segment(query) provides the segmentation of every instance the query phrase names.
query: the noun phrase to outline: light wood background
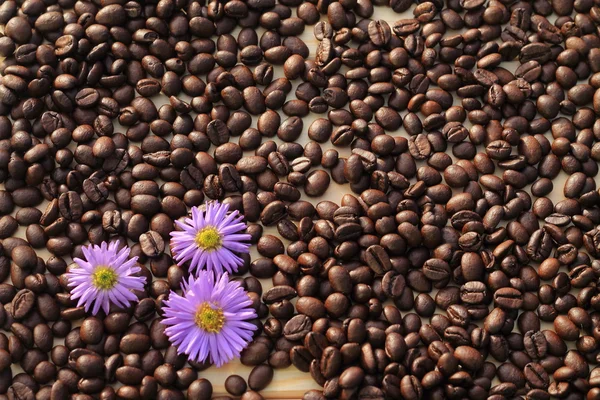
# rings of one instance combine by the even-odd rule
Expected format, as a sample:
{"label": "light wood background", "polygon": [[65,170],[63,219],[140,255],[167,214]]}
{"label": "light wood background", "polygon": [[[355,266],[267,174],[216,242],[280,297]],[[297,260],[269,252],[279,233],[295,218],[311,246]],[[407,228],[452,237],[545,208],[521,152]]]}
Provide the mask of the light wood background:
{"label": "light wood background", "polygon": [[[312,379],[309,374],[298,371],[293,367],[281,370],[275,370],[273,381],[261,394],[267,399],[300,399],[307,390],[320,388]],[[199,377],[207,379],[213,384],[214,396],[228,394],[224,388],[224,381],[230,374],[237,374],[247,379],[252,368],[241,365],[237,359],[219,369],[213,367],[199,373]],[[347,185],[338,185],[332,181],[328,191],[321,198],[309,198],[303,194],[303,200],[311,201],[315,204],[322,200],[328,200],[339,203],[343,195],[351,192]],[[412,10],[401,14],[394,13],[389,7],[375,7],[375,13],[372,19],[385,19],[391,26],[394,21],[403,18],[413,18]],[[555,181],[554,191],[549,197],[555,202],[564,198],[562,190],[566,175],[562,172]],[[309,46],[312,58],[318,43],[313,36],[313,26],[307,26],[305,31],[300,37]],[[324,115],[311,114],[304,119],[304,128],[303,133],[298,142],[303,145],[309,141],[306,132],[312,121],[317,118],[324,117]],[[153,99],[158,105],[166,104],[169,100],[162,94]],[[37,250],[37,255],[47,260],[51,255],[45,250]],[[270,280],[261,280],[264,292],[272,286]],[[282,67],[277,66],[275,70],[275,79],[283,76]],[[344,158],[349,155],[348,148],[336,148]],[[501,65],[514,71],[517,63],[513,62]],[[278,236],[277,230],[272,228],[265,228],[265,234],[273,234]],[[395,132],[386,132],[391,135],[407,135],[402,128]],[[25,237],[25,228],[21,226],[15,236]],[[299,82],[293,82],[293,89],[287,100],[295,98],[293,93]],[[115,120],[115,132],[124,132],[124,130]],[[13,365],[13,375],[22,371],[18,365]],[[253,247],[251,254],[254,258],[259,256]],[[543,323],[543,329],[552,329],[551,325]],[[330,143],[323,144],[324,150],[332,147]],[[63,339],[56,339],[56,344],[64,344]],[[455,99],[454,105],[460,105],[460,100]],[[253,127],[256,127],[256,118],[253,118]],[[77,321],[73,326],[78,326],[82,321]],[[44,210],[46,203],[39,207]],[[258,29],[259,37],[263,30]],[[238,29],[232,35],[237,36]],[[278,138],[271,138],[274,140],[279,143]],[[190,100],[182,95],[183,100]],[[288,241],[282,239],[287,246]],[[465,126],[470,126],[467,120]],[[283,121],[285,116],[281,113]],[[210,152],[215,149],[211,147]],[[554,18],[549,18],[552,22]],[[400,114],[404,116],[404,112]]]}

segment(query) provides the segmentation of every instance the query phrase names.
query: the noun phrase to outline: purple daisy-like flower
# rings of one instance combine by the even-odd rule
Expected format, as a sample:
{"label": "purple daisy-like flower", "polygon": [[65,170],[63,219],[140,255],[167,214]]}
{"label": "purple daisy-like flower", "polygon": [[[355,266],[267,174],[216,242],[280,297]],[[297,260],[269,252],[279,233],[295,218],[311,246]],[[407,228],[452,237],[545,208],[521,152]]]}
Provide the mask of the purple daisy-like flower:
{"label": "purple daisy-like flower", "polygon": [[240,233],[246,229],[246,224],[242,222],[243,218],[237,210],[229,213],[229,205],[216,202],[208,202],[204,211],[194,206],[191,210],[191,218],[185,218],[184,222],[176,221],[177,226],[182,230],[171,232],[171,251],[174,258],[179,264],[190,260],[190,271],[206,269],[220,274],[224,272],[236,272],[244,261],[235,253],[248,253],[250,245],[248,242],[251,238],[250,234]]}
{"label": "purple daisy-like flower", "polygon": [[193,361],[202,362],[208,359],[218,367],[238,356],[252,338],[256,326],[246,321],[257,317],[250,298],[238,282],[230,281],[227,273],[223,274],[216,278],[213,272],[204,270],[199,272],[197,278],[191,277],[188,282],[183,282],[182,286],[183,292],[181,296],[172,291],[162,307],[165,318],[160,322],[166,326],[165,332],[172,344],[176,347],[179,354],[184,353]]}
{"label": "purple daisy-like flower", "polygon": [[130,290],[143,290],[146,278],[132,275],[140,271],[140,267],[136,266],[137,257],[128,259],[130,252],[128,246],[118,250],[118,242],[113,242],[109,244],[102,242],[100,246],[96,245],[85,246],[81,248],[86,260],[73,258],[79,268],[73,268],[67,273],[68,285],[71,289],[71,299],[79,299],[77,306],[84,305],[87,312],[92,306],[92,314],[97,314],[101,307],[105,313],[109,313],[111,303],[126,308],[130,303],[139,300]]}

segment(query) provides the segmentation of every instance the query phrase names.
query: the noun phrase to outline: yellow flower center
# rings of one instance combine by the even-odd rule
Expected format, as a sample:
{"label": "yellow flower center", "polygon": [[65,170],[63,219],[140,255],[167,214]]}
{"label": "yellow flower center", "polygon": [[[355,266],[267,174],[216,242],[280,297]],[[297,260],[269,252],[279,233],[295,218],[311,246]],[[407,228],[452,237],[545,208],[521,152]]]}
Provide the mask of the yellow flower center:
{"label": "yellow flower center", "polygon": [[195,238],[195,241],[199,248],[204,250],[209,251],[215,250],[221,247],[221,235],[215,227],[210,226],[202,229],[198,232]]}
{"label": "yellow flower center", "polygon": [[102,266],[98,266],[92,275],[92,281],[93,285],[102,290],[106,290],[111,289],[117,284],[118,280],[118,276],[116,272],[113,268],[106,266],[100,265]]}
{"label": "yellow flower center", "polygon": [[221,308],[213,308],[208,302],[204,302],[199,306],[195,315],[195,321],[196,325],[207,332],[212,333],[216,333],[220,332],[224,324],[225,320],[223,312]]}

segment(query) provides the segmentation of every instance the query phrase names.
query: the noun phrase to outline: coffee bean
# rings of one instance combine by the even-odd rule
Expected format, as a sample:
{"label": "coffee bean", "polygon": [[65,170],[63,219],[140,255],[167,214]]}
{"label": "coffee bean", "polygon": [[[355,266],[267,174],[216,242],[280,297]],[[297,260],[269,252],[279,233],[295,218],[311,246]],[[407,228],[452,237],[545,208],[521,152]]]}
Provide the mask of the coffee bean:
{"label": "coffee bean", "polygon": [[96,354],[90,353],[92,354],[84,354],[80,356],[76,359],[76,367],[77,371],[82,377],[87,378],[92,378],[100,376],[103,371],[104,366],[102,358]]}
{"label": "coffee bean", "polygon": [[260,365],[253,368],[248,378],[248,386],[253,390],[258,391],[262,390],[269,385],[272,380],[274,375],[273,370],[270,366],[266,365]]}
{"label": "coffee bean", "polygon": [[246,391],[247,385],[245,381],[241,376],[237,375],[230,375],[225,381],[225,389],[231,394],[236,396],[240,396],[242,394]]}
{"label": "coffee bean", "polygon": [[358,387],[362,382],[365,376],[365,374],[363,370],[357,367],[349,367],[343,371],[340,375],[339,380],[339,384],[341,388],[348,389]]}
{"label": "coffee bean", "polygon": [[284,336],[289,340],[299,340],[304,338],[304,337],[309,331],[312,324],[310,318],[305,315],[296,315],[287,322],[284,327],[283,332]]}
{"label": "coffee bean", "polygon": [[35,252],[31,247],[27,246],[18,246],[11,250],[11,257],[14,263],[19,267],[26,270],[29,270],[35,267],[37,263],[37,256]]}
{"label": "coffee bean", "polygon": [[140,235],[139,240],[143,253],[149,257],[156,257],[162,254],[164,250],[165,246],[164,240],[161,235],[157,232],[152,230]]}
{"label": "coffee bean", "polygon": [[382,290],[387,296],[393,299],[396,299],[401,297],[403,293],[406,286],[406,281],[404,277],[392,271],[388,271],[383,277],[381,281]]}
{"label": "coffee bean", "polygon": [[366,261],[370,268],[375,272],[379,274],[382,274],[390,270],[392,266],[390,262],[389,257],[385,251],[380,245],[374,245],[369,247],[366,251]]}
{"label": "coffee bean", "polygon": [[472,371],[477,371],[482,367],[483,363],[483,359],[480,353],[475,349],[471,347],[467,346],[460,346],[455,349],[454,355],[463,366],[468,369]]}
{"label": "coffee bean", "polygon": [[127,354],[138,353],[145,351],[150,348],[151,343],[149,337],[145,335],[141,334],[134,333],[130,333],[122,337],[120,343],[120,347],[121,351]]}
{"label": "coffee bean", "polygon": [[342,356],[340,351],[336,347],[330,346],[323,349],[320,361],[320,370],[324,377],[327,379],[331,378],[338,374],[340,369],[342,365]]}
{"label": "coffee bean", "polygon": [[35,304],[35,294],[31,291],[27,289],[23,289],[17,293],[12,300],[12,311],[14,319],[23,319],[33,308]]}

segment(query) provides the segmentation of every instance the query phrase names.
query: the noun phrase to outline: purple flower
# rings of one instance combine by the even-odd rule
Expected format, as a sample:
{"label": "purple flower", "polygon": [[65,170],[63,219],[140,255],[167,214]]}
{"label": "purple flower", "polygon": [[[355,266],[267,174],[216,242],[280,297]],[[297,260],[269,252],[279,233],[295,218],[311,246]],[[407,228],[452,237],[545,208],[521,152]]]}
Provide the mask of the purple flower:
{"label": "purple flower", "polygon": [[186,353],[191,361],[202,362],[208,359],[218,367],[238,356],[252,338],[256,326],[246,321],[257,317],[250,298],[238,282],[230,281],[226,272],[215,279],[213,272],[204,270],[199,272],[197,278],[191,277],[189,281],[182,284],[183,293],[180,297],[176,292],[171,292],[162,309],[166,318],[160,322],[166,326],[165,332],[172,344],[176,347],[179,354]]}
{"label": "purple flower", "polygon": [[93,303],[92,314],[97,314],[101,306],[105,313],[109,313],[111,303],[121,307],[127,307],[130,303],[139,300],[130,290],[144,290],[145,277],[131,276],[140,271],[140,267],[136,266],[137,256],[127,260],[130,253],[128,246],[118,251],[118,242],[113,242],[109,244],[102,242],[100,246],[96,245],[85,246],[81,248],[86,260],[73,258],[79,268],[71,268],[67,274],[68,286],[72,288],[71,293],[71,299],[79,299],[77,306],[84,305],[87,312]]}
{"label": "purple flower", "polygon": [[208,202],[204,211],[194,206],[191,211],[191,218],[186,218],[184,222],[176,221],[177,226],[183,230],[171,232],[171,251],[174,258],[179,264],[190,261],[190,272],[205,268],[210,271],[214,271],[219,274],[225,272],[236,272],[243,261],[236,253],[248,253],[250,244],[246,242],[252,237],[248,234],[240,233],[246,229],[246,224],[242,222],[243,218],[237,210],[228,214],[229,205],[216,202]]}

